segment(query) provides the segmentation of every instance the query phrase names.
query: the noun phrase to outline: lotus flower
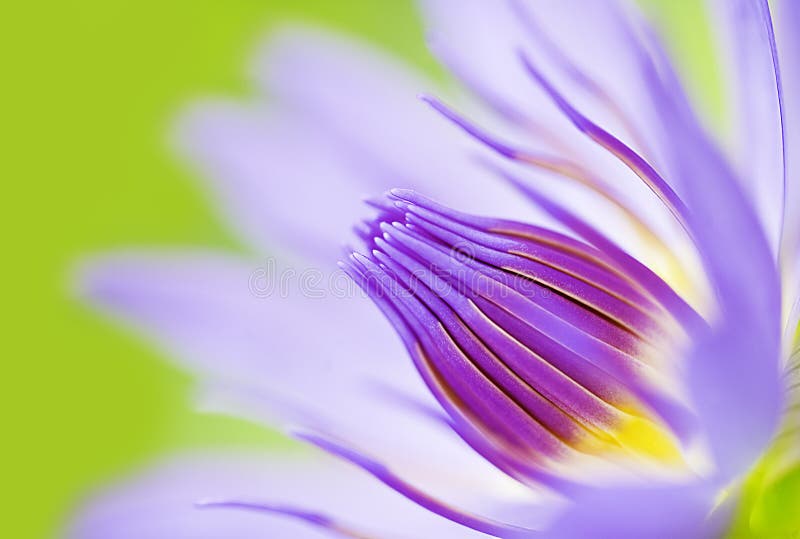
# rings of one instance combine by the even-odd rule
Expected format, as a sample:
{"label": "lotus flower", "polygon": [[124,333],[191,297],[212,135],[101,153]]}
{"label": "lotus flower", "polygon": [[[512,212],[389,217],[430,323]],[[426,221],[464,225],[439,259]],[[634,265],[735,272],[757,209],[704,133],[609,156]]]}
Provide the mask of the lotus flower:
{"label": "lotus flower", "polygon": [[282,428],[310,447],[292,455],[197,455],[175,459],[92,500],[76,518],[72,533],[80,538],[469,537],[718,537],[728,530],[747,476],[772,447],[771,473],[797,463],[797,354],[791,351],[797,320],[800,175],[793,158],[800,150],[800,4],[780,1],[777,30],[767,0],[721,0],[712,4],[731,99],[725,136],[714,139],[685,91],[657,32],[633,6],[612,0],[420,0],[432,50],[463,85],[440,87],[384,53],[320,30],[290,28],[272,36],[254,71],[261,95],[250,103],[208,102],[193,108],[179,126],[180,149],[209,181],[225,215],[248,247],[248,254],[191,249],[111,254],[89,262],[81,281],[89,301],[152,339],[199,377],[201,405]]}

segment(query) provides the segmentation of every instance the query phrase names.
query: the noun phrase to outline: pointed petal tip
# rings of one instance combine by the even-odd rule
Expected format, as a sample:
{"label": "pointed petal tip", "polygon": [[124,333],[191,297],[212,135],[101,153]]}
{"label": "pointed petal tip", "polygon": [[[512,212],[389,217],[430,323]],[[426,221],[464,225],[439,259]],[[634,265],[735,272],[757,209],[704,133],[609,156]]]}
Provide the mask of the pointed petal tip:
{"label": "pointed petal tip", "polygon": [[67,290],[71,297],[85,304],[100,308],[109,306],[113,301],[115,287],[116,283],[114,278],[118,264],[113,258],[99,255],[79,261],[70,271],[67,286]]}

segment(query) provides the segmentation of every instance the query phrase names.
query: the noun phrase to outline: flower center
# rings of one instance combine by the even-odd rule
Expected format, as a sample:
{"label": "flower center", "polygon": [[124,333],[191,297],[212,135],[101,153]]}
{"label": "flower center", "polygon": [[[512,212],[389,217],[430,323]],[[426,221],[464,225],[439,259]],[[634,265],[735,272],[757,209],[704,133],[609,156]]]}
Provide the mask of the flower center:
{"label": "flower center", "polygon": [[600,457],[617,463],[644,462],[675,466],[683,463],[680,445],[687,433],[687,414],[669,381],[670,358],[682,338],[681,325],[646,279],[657,279],[654,274],[637,275],[597,249],[562,234],[521,223],[474,217],[452,211],[411,192],[395,191],[388,198],[373,203],[380,215],[359,230],[368,254],[354,254],[344,266],[388,316],[402,336],[425,382],[449,414],[451,426],[486,457],[517,475],[532,477],[564,467],[575,459]]}

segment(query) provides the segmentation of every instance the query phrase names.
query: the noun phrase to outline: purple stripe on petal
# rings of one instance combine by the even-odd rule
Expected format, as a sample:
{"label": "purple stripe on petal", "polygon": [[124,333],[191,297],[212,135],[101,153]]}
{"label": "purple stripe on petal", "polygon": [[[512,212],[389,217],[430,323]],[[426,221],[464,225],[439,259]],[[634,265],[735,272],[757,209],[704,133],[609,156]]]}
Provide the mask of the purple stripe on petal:
{"label": "purple stripe on petal", "polygon": [[[581,428],[567,416],[550,405],[537,393],[526,387],[513,370],[507,368],[477,339],[468,326],[443,304],[431,290],[420,280],[422,272],[419,267],[409,270],[393,264],[389,268],[408,285],[442,325],[455,346],[457,355],[464,358],[466,365],[471,365],[470,372],[476,371],[477,376],[471,376],[473,390],[480,395],[495,395],[493,402],[509,412],[522,412],[523,426],[531,422],[546,428],[560,440],[570,440],[581,436]],[[431,361],[439,366],[438,358],[432,357]],[[387,260],[376,256],[381,261],[386,265]],[[448,379],[452,386],[453,380]],[[395,259],[399,258],[395,252]]]}
{"label": "purple stripe on petal", "polygon": [[571,259],[545,245],[537,244],[520,238],[514,239],[505,238],[496,233],[492,236],[510,250],[505,252],[486,245],[489,241],[475,242],[476,234],[463,228],[456,234],[424,220],[416,219],[413,215],[406,217],[408,231],[422,230],[460,252],[464,257],[470,256],[491,267],[511,272],[532,282],[540,283],[550,290],[584,306],[590,306],[610,319],[621,328],[645,340],[661,338],[659,325],[654,318],[660,313],[652,313],[657,307],[622,280],[579,259]]}
{"label": "purple stripe on petal", "polygon": [[[476,259],[461,256],[460,262],[483,275],[490,277],[502,284],[515,290],[548,311],[585,332],[629,354],[637,354],[650,348],[643,340],[631,332],[603,316],[588,316],[585,306],[564,295],[557,293],[551,288],[542,283],[527,278],[515,273],[508,272]],[[409,216],[408,221],[412,224],[417,222]]]}
{"label": "purple stripe on petal", "polygon": [[403,327],[408,327],[413,333],[401,332],[417,368],[431,391],[450,416],[468,415],[471,421],[477,421],[503,439],[509,446],[528,453],[529,457],[562,455],[568,449],[561,441],[531,418],[526,412],[495,387],[487,383],[486,378],[471,364],[431,312],[400,283],[371,260],[356,255],[356,261],[364,269],[359,284],[371,293],[372,298],[383,308],[388,304],[403,317]]}
{"label": "purple stripe on petal", "polygon": [[736,140],[730,156],[737,169],[737,180],[747,194],[750,203],[757,213],[774,254],[779,252],[786,202],[787,135],[782,72],[779,62],[768,0],[710,0],[715,30],[719,38],[726,85],[732,107],[729,111]]}
{"label": "purple stripe on petal", "polygon": [[[587,72],[580,69],[548,34],[545,27],[532,11],[521,0],[507,0],[523,27],[527,30],[527,34],[536,44],[535,48],[540,50],[552,59],[554,65],[569,79],[596,99],[598,103],[607,108],[609,113],[619,121],[622,127],[641,150],[649,154],[647,141],[639,126],[627,113],[624,107],[596,80]],[[608,10],[614,23],[612,32],[621,34],[629,29],[622,19],[622,15],[616,2],[612,1],[594,0],[598,4],[602,4],[603,9]]]}
{"label": "purple stripe on petal", "polygon": [[410,205],[408,211],[422,218],[418,221],[411,216],[405,217],[410,224],[417,224],[425,228],[427,222],[434,225],[434,230],[445,229],[460,238],[450,242],[458,244],[469,242],[498,251],[519,255],[561,271],[600,288],[604,291],[630,304],[645,307],[650,311],[658,311],[657,307],[646,297],[633,288],[630,283],[603,265],[599,265],[581,255],[586,251],[585,245],[582,252],[576,253],[563,248],[559,237],[547,242],[540,242],[524,236],[506,237],[497,234],[503,232],[501,227],[483,230],[476,223],[464,224],[443,217],[423,208]]}
{"label": "purple stripe on petal", "polygon": [[317,527],[323,528],[341,537],[352,539],[376,539],[375,537],[358,531],[323,514],[296,507],[269,504],[258,502],[219,500],[221,501],[202,501],[195,504],[199,509],[230,509],[243,510],[280,515],[296,519]]}
{"label": "purple stripe on petal", "polygon": [[[450,313],[429,291],[418,287],[415,292],[426,301],[438,305],[433,309],[453,335],[458,335],[463,326],[468,327],[476,336],[459,339],[459,344],[470,357],[481,365],[483,371],[496,383],[511,393],[526,409],[561,437],[569,440],[580,436],[581,432],[577,425],[556,411],[552,403],[542,399],[567,399],[568,406],[561,405],[562,410],[574,406],[581,410],[576,414],[589,421],[598,421],[600,427],[612,427],[614,413],[603,409],[599,402],[581,402],[592,396],[577,386],[570,387],[570,380],[564,379],[543,364],[542,359],[530,353],[526,348],[503,337],[472,303],[419,264],[413,262],[405,255],[387,245],[383,247],[388,257],[376,255],[385,265],[397,260],[404,264],[409,272],[428,287],[435,289],[454,311]],[[521,380],[526,381],[530,387],[527,391]],[[495,350],[500,357],[495,356],[490,350]],[[456,312],[460,320],[453,317]]]}
{"label": "purple stripe on petal", "polygon": [[544,77],[533,65],[525,54],[521,52],[520,57],[523,64],[534,79],[547,93],[578,129],[614,155],[634,172],[663,202],[678,222],[685,228],[688,211],[683,202],[668,184],[649,163],[621,141],[577,111]]}
{"label": "purple stripe on petal", "polygon": [[606,236],[577,215],[565,208],[517,177],[501,169],[495,169],[498,173],[549,214],[602,252],[613,261],[614,266],[623,269],[641,287],[648,292],[687,327],[695,327],[704,323],[696,311],[668,285],[650,269],[630,255]]}
{"label": "purple stripe on petal", "polygon": [[[358,281],[378,304],[390,305],[390,317],[400,313],[400,331],[424,378],[453,419],[454,429],[473,446],[479,445],[497,467],[513,476],[534,477],[517,459],[527,453],[536,470],[542,470],[543,457],[574,458],[576,453],[610,454],[614,447],[630,448],[616,433],[636,423],[637,428],[659,428],[660,419],[651,427],[644,427],[641,417],[659,417],[683,440],[688,436],[686,413],[675,399],[653,385],[659,353],[636,335],[650,326],[658,331],[649,336],[667,347],[672,347],[667,312],[631,276],[620,273],[600,252],[588,245],[544,231],[526,237],[511,222],[500,225],[518,234],[494,231],[499,222],[452,212],[411,192],[395,191],[384,201],[370,201],[382,214],[364,229],[377,233],[374,238],[363,237],[368,255],[353,255]],[[463,427],[464,422],[477,424],[482,435],[477,443]],[[635,340],[621,341],[619,331]],[[606,311],[617,317],[616,323],[607,319]],[[537,299],[535,291],[553,296]]]}
{"label": "purple stripe on petal", "polygon": [[336,443],[328,439],[310,434],[299,434],[298,437],[330,453],[346,460],[363,469],[394,490],[432,512],[468,528],[485,533],[492,536],[507,539],[528,539],[534,536],[536,531],[492,520],[487,518],[472,514],[451,506],[429,495],[408,483],[380,463],[352,449]]}

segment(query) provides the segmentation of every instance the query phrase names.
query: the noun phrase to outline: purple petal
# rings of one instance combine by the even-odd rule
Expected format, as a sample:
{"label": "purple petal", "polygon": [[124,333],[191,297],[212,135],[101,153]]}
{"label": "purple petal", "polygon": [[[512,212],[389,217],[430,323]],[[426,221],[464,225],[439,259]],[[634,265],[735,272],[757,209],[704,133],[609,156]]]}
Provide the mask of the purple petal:
{"label": "purple petal", "polygon": [[651,31],[638,9],[632,3],[615,0],[587,0],[545,1],[537,3],[534,10],[531,4],[520,0],[508,0],[526,30],[526,36],[532,46],[526,50],[534,61],[558,87],[567,89],[578,106],[593,120],[602,124],[621,140],[660,168],[670,168],[670,156],[661,132],[652,126],[658,121],[654,105],[642,76],[643,65],[638,61],[643,47],[639,35]]}
{"label": "purple petal", "polygon": [[617,268],[622,269],[673,314],[676,319],[687,325],[700,324],[700,317],[686,301],[648,267],[626,252],[617,244],[607,237],[605,233],[590,225],[586,220],[552,200],[537,189],[502,169],[498,169],[498,174],[517,187],[523,194],[555,219],[572,231],[580,238],[598,249]]}

